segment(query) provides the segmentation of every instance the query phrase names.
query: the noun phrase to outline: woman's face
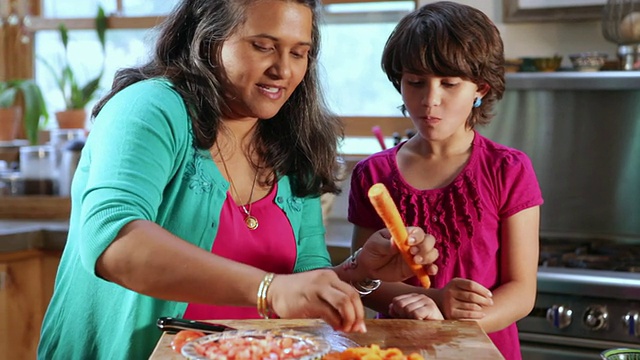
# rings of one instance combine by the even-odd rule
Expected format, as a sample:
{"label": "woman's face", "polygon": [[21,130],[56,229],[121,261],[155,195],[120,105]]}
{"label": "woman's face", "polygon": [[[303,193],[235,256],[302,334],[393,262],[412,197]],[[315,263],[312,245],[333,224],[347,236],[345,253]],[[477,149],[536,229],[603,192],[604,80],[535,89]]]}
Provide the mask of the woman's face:
{"label": "woman's face", "polygon": [[254,2],[247,10],[245,23],[222,45],[222,62],[231,86],[227,103],[230,113],[224,116],[234,119],[251,118],[267,119],[276,115],[279,110],[301,82],[306,73],[308,64],[308,54],[311,48],[312,34],[312,10],[302,4],[281,0],[265,0]]}
{"label": "woman's face", "polygon": [[416,128],[425,140],[442,141],[466,131],[466,124],[471,112],[473,103],[476,97],[481,97],[487,92],[479,90],[475,83],[458,77],[442,77],[430,75],[419,75],[408,73],[404,73],[401,80],[401,92],[404,104]]}

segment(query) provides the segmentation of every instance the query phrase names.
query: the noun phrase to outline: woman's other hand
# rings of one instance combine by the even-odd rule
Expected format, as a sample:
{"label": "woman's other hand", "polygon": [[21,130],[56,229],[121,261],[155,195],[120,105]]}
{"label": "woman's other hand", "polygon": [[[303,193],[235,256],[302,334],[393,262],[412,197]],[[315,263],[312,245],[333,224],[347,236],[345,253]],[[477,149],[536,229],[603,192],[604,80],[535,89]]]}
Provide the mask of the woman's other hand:
{"label": "woman's other hand", "polygon": [[441,290],[442,294],[442,305],[441,309],[446,319],[454,320],[471,319],[477,320],[483,318],[485,315],[483,308],[493,305],[492,294],[488,289],[476,282],[471,280],[459,278],[454,278]]}
{"label": "woman's other hand", "polygon": [[339,279],[333,270],[323,269],[288,275],[276,275],[268,291],[267,298],[272,309],[280,318],[321,318],[336,330],[347,332],[365,332],[366,328],[364,323],[365,313],[359,294],[348,284]]}
{"label": "woman's other hand", "polygon": [[423,294],[411,293],[398,296],[394,298],[389,306],[389,316],[396,318],[400,318],[424,320],[443,320],[444,318],[436,303],[429,297]]}
{"label": "woman's other hand", "polygon": [[[362,248],[357,260],[368,272],[370,278],[386,281],[400,281],[413,276],[411,269],[404,260],[398,248],[391,239],[391,235],[387,229],[382,229],[372,234],[368,239]],[[415,227],[407,227],[409,236],[407,240],[411,246],[410,251],[414,262],[425,266],[425,269],[429,275],[433,275],[437,273],[437,267],[434,263],[438,256],[438,252],[434,247],[435,243],[435,239],[432,235],[426,234],[421,228]]]}

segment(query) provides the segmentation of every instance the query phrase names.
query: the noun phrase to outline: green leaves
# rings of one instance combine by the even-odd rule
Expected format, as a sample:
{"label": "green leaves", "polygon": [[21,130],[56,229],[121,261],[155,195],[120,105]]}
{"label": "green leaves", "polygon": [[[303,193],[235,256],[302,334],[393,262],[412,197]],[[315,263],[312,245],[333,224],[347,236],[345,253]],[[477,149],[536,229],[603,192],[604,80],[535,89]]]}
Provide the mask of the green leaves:
{"label": "green leaves", "polygon": [[62,64],[59,68],[54,67],[52,63],[43,58],[40,58],[54,78],[56,83],[64,98],[66,109],[82,109],[95,97],[98,90],[100,81],[104,73],[105,64],[104,59],[104,55],[106,48],[106,33],[108,26],[108,19],[102,6],[99,6],[95,21],[95,29],[102,51],[102,62],[100,71],[96,78],[91,79],[84,85],[80,85],[76,75],[70,64],[68,56],[69,33],[68,29],[64,23],[58,24],[58,30],[64,50],[64,57]]}
{"label": "green leaves", "polygon": [[106,31],[108,26],[107,23],[107,18],[103,8],[99,6],[95,24],[97,35],[101,45],[104,53],[106,41]]}
{"label": "green leaves", "polygon": [[43,96],[39,87],[32,79],[22,79],[20,80],[13,80],[0,82],[0,107],[5,108],[15,106],[18,93],[22,94],[23,101],[24,105],[23,110],[23,122],[27,138],[31,144],[37,144],[38,133],[40,122],[40,118],[44,116],[45,122],[48,120],[48,114]]}

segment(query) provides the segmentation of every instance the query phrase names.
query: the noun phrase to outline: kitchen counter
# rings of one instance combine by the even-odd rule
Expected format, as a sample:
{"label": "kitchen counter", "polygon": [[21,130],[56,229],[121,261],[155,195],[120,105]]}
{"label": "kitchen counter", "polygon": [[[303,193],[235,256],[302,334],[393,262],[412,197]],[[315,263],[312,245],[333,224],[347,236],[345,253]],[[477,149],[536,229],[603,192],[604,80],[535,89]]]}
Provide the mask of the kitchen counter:
{"label": "kitchen counter", "polygon": [[[214,322],[225,324],[238,329],[268,329],[283,328],[310,333],[322,337],[331,344],[334,351],[343,351],[352,341],[361,346],[376,344],[384,348],[397,347],[406,354],[416,352],[422,354],[425,359],[446,359],[457,360],[467,358],[477,360],[491,360],[504,359],[495,346],[476,322],[468,321],[428,321],[391,319],[383,320],[366,320],[367,333],[344,333],[335,331],[321,320],[279,320],[218,320]],[[161,337],[149,360],[184,360],[185,358],[173,351],[170,345],[174,335],[165,332]]]}
{"label": "kitchen counter", "polygon": [[44,250],[62,250],[66,242],[66,238],[68,230],[68,221],[64,220],[10,220],[2,219],[0,222],[0,253],[16,252],[35,249]]}
{"label": "kitchen counter", "polygon": [[506,89],[509,90],[617,90],[640,90],[640,71],[607,71],[589,72],[567,71],[559,71],[555,72],[528,72],[510,73],[506,74]]}

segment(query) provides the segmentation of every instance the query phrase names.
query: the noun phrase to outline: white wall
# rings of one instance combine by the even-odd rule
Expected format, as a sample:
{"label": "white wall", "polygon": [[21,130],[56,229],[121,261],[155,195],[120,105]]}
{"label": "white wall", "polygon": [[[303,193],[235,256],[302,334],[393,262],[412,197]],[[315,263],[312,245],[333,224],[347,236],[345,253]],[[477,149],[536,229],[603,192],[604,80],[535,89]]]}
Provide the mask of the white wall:
{"label": "white wall", "polygon": [[[456,2],[472,6],[484,12],[494,21],[500,30],[505,46],[505,54],[506,58],[551,56],[555,54],[564,55],[563,65],[570,66],[568,54],[590,51],[606,52],[611,60],[616,57],[617,45],[609,42],[601,35],[601,21],[565,22],[503,23],[503,0],[452,0]],[[421,5],[434,1],[420,0]]]}

